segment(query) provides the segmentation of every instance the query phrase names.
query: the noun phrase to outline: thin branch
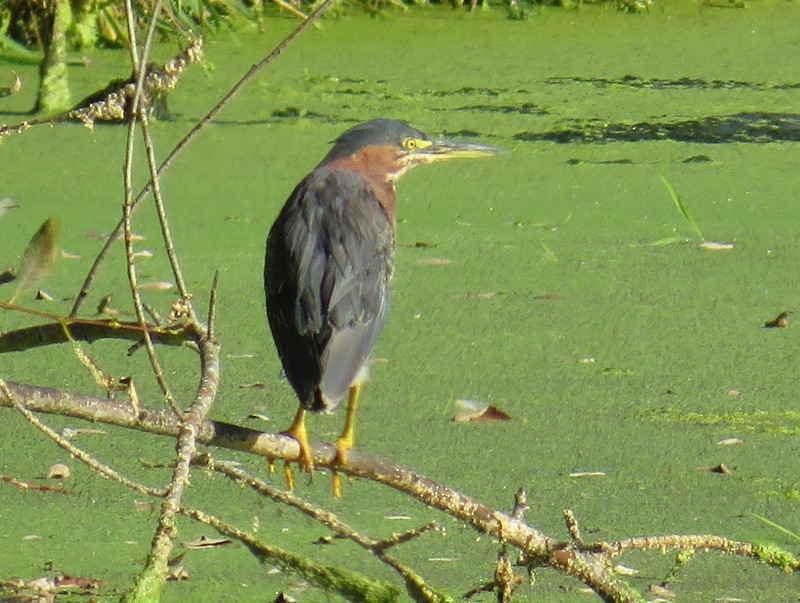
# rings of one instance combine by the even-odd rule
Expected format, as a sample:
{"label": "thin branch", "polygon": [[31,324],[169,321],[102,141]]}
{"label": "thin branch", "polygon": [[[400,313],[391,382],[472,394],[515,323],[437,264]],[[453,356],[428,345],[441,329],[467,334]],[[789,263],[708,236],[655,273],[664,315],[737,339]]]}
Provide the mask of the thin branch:
{"label": "thin branch", "polygon": [[[167,403],[176,415],[180,416],[181,412],[167,383],[159,362],[152,339],[147,328],[145,313],[139,290],[133,247],[131,219],[132,215],[132,170],[134,146],[134,134],[136,122],[136,114],[134,111],[129,122],[123,174],[124,188],[123,215],[122,219],[127,272],[134,309],[137,320],[142,327],[143,340],[154,376],[162,392]],[[129,32],[131,44],[135,49],[135,32]],[[138,56],[134,49],[131,56]],[[127,0],[126,6],[130,6],[131,0]]]}
{"label": "thin branch", "polygon": [[214,273],[210,290],[208,311],[207,318],[207,337],[213,341],[215,338],[215,322],[217,303],[217,289],[220,272],[217,268]]}
{"label": "thin branch", "polygon": [[582,538],[578,522],[572,510],[568,509],[563,510],[563,515],[568,532],[572,540],[579,544],[582,543]]}
{"label": "thin branch", "polygon": [[[179,325],[158,327],[149,323],[144,326],[130,322],[119,322],[115,320],[67,319],[52,318],[58,322],[37,325],[0,334],[0,353],[21,352],[42,346],[67,343],[71,339],[77,341],[85,341],[91,343],[100,339],[110,339],[129,340],[138,345],[142,342],[144,331],[148,332],[153,342],[163,345],[177,346],[194,344],[195,334],[193,328],[187,325]],[[64,329],[68,328],[69,338]]]}
{"label": "thin branch", "polygon": [[4,380],[0,379],[0,392],[26,420],[52,440],[72,457],[99,474],[137,492],[151,496],[160,497],[164,496],[164,491],[149,487],[138,483],[123,476],[109,466],[93,458],[87,453],[73,444],[39,420],[33,413],[17,400]]}
{"label": "thin branch", "polygon": [[436,521],[420,528],[379,541],[361,534],[332,513],[308,503],[290,492],[279,490],[263,481],[255,478],[239,468],[227,463],[214,462],[209,455],[200,455],[193,461],[199,465],[217,471],[237,483],[245,485],[279,503],[292,507],[329,528],[341,537],[352,541],[371,553],[379,560],[395,570],[406,583],[406,588],[415,601],[429,603],[449,601],[448,597],[432,588],[417,574],[407,566],[387,554],[386,550],[392,546],[407,542],[437,527]]}
{"label": "thin branch", "polygon": [[[203,119],[199,121],[175,147],[158,168],[157,175],[161,176],[183,150],[231,101],[259,72],[276,58],[310,25],[319,19],[337,0],[326,0],[302,22],[260,62],[252,66],[233,88],[213,107]],[[120,220],[96,257],[87,274],[70,312],[70,316],[76,316],[86,297],[100,266],[107,256],[112,244],[120,237],[124,223]],[[153,179],[143,188],[133,201],[131,208],[132,213],[141,201],[150,191]]]}
{"label": "thin branch", "polygon": [[260,560],[279,566],[285,571],[295,573],[321,588],[336,592],[341,596],[352,601],[396,601],[400,594],[394,585],[377,582],[361,575],[334,567],[322,567],[290,552],[258,540],[254,536],[199,510],[184,508],[179,508],[180,513],[194,520],[209,526],[225,536],[240,541]]}
{"label": "thin branch", "polygon": [[155,154],[149,128],[149,122],[146,110],[140,106],[138,111],[150,176],[150,180],[152,192],[166,253],[171,267],[182,302],[188,312],[188,316],[191,321],[197,321],[191,302],[191,295],[187,287],[174,246],[167,217],[160,186]]}

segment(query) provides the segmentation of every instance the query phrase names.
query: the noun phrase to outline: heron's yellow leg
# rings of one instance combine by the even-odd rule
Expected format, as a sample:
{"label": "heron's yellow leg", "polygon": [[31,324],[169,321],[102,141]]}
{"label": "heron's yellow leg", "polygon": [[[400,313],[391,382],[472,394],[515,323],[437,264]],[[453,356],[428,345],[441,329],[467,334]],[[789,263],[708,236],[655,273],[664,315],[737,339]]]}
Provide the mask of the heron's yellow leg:
{"label": "heron's yellow leg", "polygon": [[[351,386],[349,391],[347,411],[343,430],[336,442],[336,446],[337,452],[335,462],[337,465],[344,466],[347,462],[347,454],[355,445],[355,415],[358,403],[359,395],[362,387],[362,383],[356,383]],[[333,490],[334,496],[341,497],[341,484],[339,474],[335,471],[333,473]]]}
{"label": "heron's yellow leg", "polygon": [[[300,406],[290,427],[283,433],[293,438],[297,441],[300,448],[300,454],[298,460],[301,469],[311,473],[314,467],[309,444],[307,431],[305,425],[305,417],[306,411],[304,407]],[[284,475],[286,480],[287,488],[292,491],[294,485],[294,481],[292,471],[289,463],[287,460],[284,464]]]}

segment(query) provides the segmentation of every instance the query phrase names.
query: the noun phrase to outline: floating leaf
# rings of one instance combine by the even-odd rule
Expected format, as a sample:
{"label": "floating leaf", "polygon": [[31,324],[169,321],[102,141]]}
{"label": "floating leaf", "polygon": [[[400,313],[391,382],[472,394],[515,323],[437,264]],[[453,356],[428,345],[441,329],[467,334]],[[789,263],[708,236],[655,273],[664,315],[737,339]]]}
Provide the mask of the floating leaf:
{"label": "floating leaf", "polygon": [[702,249],[710,250],[715,251],[730,250],[734,248],[734,245],[730,243],[725,243],[713,242],[709,241],[701,243],[698,247]]}
{"label": "floating leaf", "polygon": [[732,469],[721,463],[721,464],[715,466],[709,469],[710,472],[728,475],[732,473]]}
{"label": "floating leaf", "polygon": [[183,542],[182,546],[187,549],[197,549],[212,548],[229,545],[233,541],[229,539],[212,539],[205,536],[201,536],[194,540]]}
{"label": "floating leaf", "polygon": [[619,565],[614,566],[613,570],[616,574],[624,576],[634,576],[640,572],[636,569],[625,566],[621,564],[617,564]]}
{"label": "floating leaf", "polygon": [[10,96],[20,91],[22,86],[21,78],[19,76],[16,72],[12,70],[11,73],[13,74],[14,80],[11,86],[0,87],[0,97]]}
{"label": "floating leaf", "polygon": [[0,219],[11,209],[20,207],[14,201],[9,198],[0,199]]}
{"label": "floating leaf", "polygon": [[60,231],[60,219],[56,216],[52,216],[45,221],[34,235],[25,250],[17,276],[17,288],[9,303],[13,303],[19,294],[35,287],[50,272],[58,254],[58,242]]}
{"label": "floating leaf", "polygon": [[72,576],[65,574],[61,574],[55,577],[55,585],[60,589],[72,589],[84,591],[91,590],[97,590],[106,583],[102,580]]}
{"label": "floating leaf", "polygon": [[504,411],[493,405],[484,405],[472,400],[467,400],[459,399],[455,401],[461,410],[453,417],[453,421],[458,423],[473,422],[499,422],[512,420],[512,417]]}
{"label": "floating leaf", "polygon": [[143,290],[147,290],[168,291],[172,290],[175,286],[173,283],[164,281],[154,281],[152,282],[146,282],[139,285],[137,289]]}
{"label": "floating leaf", "polygon": [[788,318],[791,313],[790,311],[782,311],[775,319],[765,322],[764,327],[767,328],[784,328],[788,326]]}
{"label": "floating leaf", "polygon": [[425,258],[414,261],[418,265],[433,266],[449,265],[453,263],[453,261],[447,258],[441,257],[432,257],[430,258]]}
{"label": "floating leaf", "polygon": [[691,241],[685,237],[673,236],[656,240],[650,243],[636,244],[631,244],[630,247],[658,247],[670,245],[675,244],[685,244]]}
{"label": "floating leaf", "polygon": [[261,382],[251,382],[253,383],[241,384],[239,386],[240,388],[247,389],[264,389],[267,387],[265,383]]}
{"label": "floating leaf", "polygon": [[569,477],[573,478],[594,477],[601,477],[606,475],[606,473],[601,471],[578,471],[569,473]]}
{"label": "floating leaf", "polygon": [[70,476],[71,472],[68,466],[64,464],[60,463],[56,463],[49,468],[47,475],[47,479],[54,479],[59,480],[68,478]]}

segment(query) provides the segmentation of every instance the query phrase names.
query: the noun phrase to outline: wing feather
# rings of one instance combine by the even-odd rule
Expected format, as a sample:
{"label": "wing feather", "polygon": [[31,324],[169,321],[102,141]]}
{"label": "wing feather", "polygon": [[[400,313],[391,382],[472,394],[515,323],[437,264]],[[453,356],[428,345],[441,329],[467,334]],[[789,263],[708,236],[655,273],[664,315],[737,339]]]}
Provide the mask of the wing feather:
{"label": "wing feather", "polygon": [[320,168],[311,173],[293,192],[275,223],[268,238],[265,265],[265,287],[269,321],[287,377],[304,405],[313,410],[334,411],[363,368],[385,322],[389,298],[388,284],[392,274],[394,247],[393,226],[368,183],[355,173],[345,169]]}

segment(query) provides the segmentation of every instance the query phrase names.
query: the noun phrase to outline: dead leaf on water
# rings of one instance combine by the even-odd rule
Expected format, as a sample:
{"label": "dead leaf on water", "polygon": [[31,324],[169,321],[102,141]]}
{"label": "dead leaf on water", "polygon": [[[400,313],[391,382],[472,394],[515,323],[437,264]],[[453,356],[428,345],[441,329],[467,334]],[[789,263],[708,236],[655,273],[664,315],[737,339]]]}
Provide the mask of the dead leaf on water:
{"label": "dead leaf on water", "polygon": [[66,439],[70,439],[78,436],[89,435],[107,435],[108,432],[99,429],[83,428],[71,428],[67,427],[62,429],[60,433],[61,436]]}
{"label": "dead leaf on water", "polygon": [[19,208],[19,205],[15,203],[12,199],[8,198],[0,199],[0,219],[11,209],[15,208]]}
{"label": "dead leaf on water", "polygon": [[21,90],[22,84],[21,78],[19,76],[15,71],[11,70],[14,79],[12,84],[10,86],[6,86],[0,87],[0,97],[10,96],[16,94]]}
{"label": "dead leaf on water", "polygon": [[204,536],[201,536],[194,540],[183,542],[182,546],[187,549],[198,549],[213,548],[230,545],[233,541],[229,539],[212,539]]}
{"label": "dead leaf on water", "polygon": [[729,250],[733,249],[734,245],[729,243],[723,243],[706,241],[702,243],[697,246],[701,249],[712,250],[714,251]]}
{"label": "dead leaf on water", "polygon": [[607,473],[600,471],[578,471],[569,473],[569,477],[573,478],[594,477],[598,477],[605,476]]}
{"label": "dead leaf on water", "polygon": [[788,327],[788,317],[793,312],[789,311],[783,311],[774,319],[764,323],[764,328],[784,328]]}
{"label": "dead leaf on water", "polygon": [[707,472],[716,473],[720,474],[727,475],[731,474],[737,467],[730,468],[721,463],[717,465],[712,467],[698,467],[697,470],[699,472]]}
{"label": "dead leaf on water", "polygon": [[323,545],[328,545],[333,544],[333,538],[330,536],[322,536],[312,543],[312,544]]}
{"label": "dead leaf on water", "polygon": [[60,230],[60,219],[56,216],[50,216],[40,227],[31,239],[23,254],[20,268],[17,274],[17,288],[9,303],[13,304],[19,294],[36,287],[50,271],[58,254],[58,245]]}
{"label": "dead leaf on water", "polygon": [[661,599],[671,599],[675,597],[675,593],[671,591],[662,584],[653,584],[648,587],[646,592],[655,596]]}
{"label": "dead leaf on water", "polygon": [[416,260],[415,263],[416,265],[431,266],[438,266],[449,265],[453,263],[453,261],[447,258],[441,257],[433,257],[429,258],[424,258]]}
{"label": "dead leaf on water", "polygon": [[473,400],[459,399],[454,401],[461,410],[454,416],[452,420],[457,423],[476,422],[500,422],[513,420],[511,416],[501,409],[493,405],[487,405],[479,403]]}
{"label": "dead leaf on water", "polygon": [[111,307],[112,294],[108,294],[103,297],[100,301],[98,305],[96,310],[97,314],[111,316],[115,316],[119,315],[120,311]]}
{"label": "dead leaf on water", "polygon": [[182,564],[171,569],[166,579],[169,581],[184,581],[189,579],[189,575]]}
{"label": "dead leaf on water", "polygon": [[168,291],[172,290],[175,286],[173,283],[164,281],[152,281],[150,282],[146,282],[138,285],[138,289],[143,290],[147,290]]}
{"label": "dead leaf on water", "polygon": [[613,569],[616,574],[624,576],[633,576],[639,573],[639,571],[633,568],[628,567],[621,564],[617,564]]}
{"label": "dead leaf on water", "polygon": [[97,590],[106,583],[103,580],[86,578],[64,574],[61,574],[55,577],[55,584],[58,589],[69,589],[85,591],[90,590]]}
{"label": "dead leaf on water", "polygon": [[254,383],[243,384],[239,385],[240,388],[247,389],[264,389],[267,387],[265,383],[261,382],[252,382]]}
{"label": "dead leaf on water", "polygon": [[[107,240],[111,237],[108,235],[100,234],[92,230],[86,232],[85,237],[91,239],[103,240]],[[136,233],[131,233],[131,241],[137,242],[146,240],[144,236]],[[122,240],[122,236],[120,234],[119,240]]]}
{"label": "dead leaf on water", "polygon": [[47,475],[47,479],[54,479],[59,480],[66,479],[70,476],[71,472],[68,466],[64,464],[60,463],[56,463],[49,468]]}

